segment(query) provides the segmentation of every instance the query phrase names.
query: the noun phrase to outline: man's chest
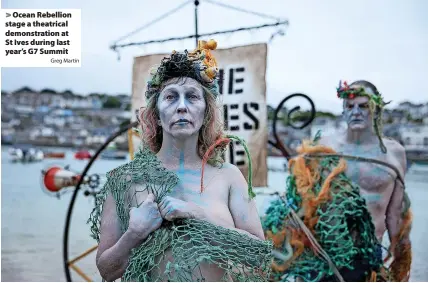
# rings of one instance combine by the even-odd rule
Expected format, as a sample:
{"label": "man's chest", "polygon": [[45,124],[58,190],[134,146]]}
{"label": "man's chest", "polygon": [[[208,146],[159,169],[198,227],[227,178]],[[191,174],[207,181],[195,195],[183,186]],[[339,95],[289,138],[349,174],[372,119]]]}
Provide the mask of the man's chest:
{"label": "man's chest", "polygon": [[[393,185],[396,178],[396,174],[394,170],[385,165],[379,164],[365,160],[357,160],[346,158],[347,168],[346,172],[348,177],[354,182],[360,186],[364,191],[374,193],[382,193]],[[345,155],[349,155],[363,158],[372,159],[392,165],[396,166],[395,161],[390,155],[382,153],[380,149],[360,146],[348,146],[339,147],[338,152]]]}

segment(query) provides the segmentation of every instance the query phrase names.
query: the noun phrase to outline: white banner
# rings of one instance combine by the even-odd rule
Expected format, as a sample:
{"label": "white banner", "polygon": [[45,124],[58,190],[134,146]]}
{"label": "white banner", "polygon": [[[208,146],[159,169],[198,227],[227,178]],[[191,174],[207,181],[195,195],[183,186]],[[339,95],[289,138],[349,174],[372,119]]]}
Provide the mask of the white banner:
{"label": "white banner", "polygon": [[[265,76],[266,72],[267,44],[257,44],[226,49],[220,49],[212,51],[219,65],[220,73],[220,92],[226,124],[227,133],[238,136],[246,141],[252,158],[253,178],[253,187],[267,187],[267,141],[268,137],[267,122],[266,87]],[[145,104],[145,93],[149,69],[160,62],[167,54],[157,54],[134,58],[132,94],[132,114]],[[233,143],[225,154],[226,161],[237,165],[246,178],[248,175],[248,162],[243,146]],[[136,137],[133,141],[135,150],[140,142]],[[135,113],[131,121],[136,121]]]}

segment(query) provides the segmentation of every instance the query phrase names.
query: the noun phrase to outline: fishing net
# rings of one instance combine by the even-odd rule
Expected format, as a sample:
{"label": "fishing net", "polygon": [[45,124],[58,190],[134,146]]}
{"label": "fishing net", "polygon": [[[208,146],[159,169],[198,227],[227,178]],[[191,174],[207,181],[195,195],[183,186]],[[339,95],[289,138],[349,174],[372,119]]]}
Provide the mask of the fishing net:
{"label": "fishing net", "polygon": [[[270,275],[271,256],[272,242],[257,240],[243,234],[204,221],[193,219],[180,219],[172,222],[164,221],[161,227],[150,235],[139,247],[133,249],[127,268],[121,279],[123,281],[205,281],[206,277],[200,270],[201,264],[215,265],[225,272],[222,280],[247,281],[267,281]],[[168,194],[179,181],[176,174],[162,167],[156,156],[149,149],[142,147],[137,153],[132,161],[109,172],[107,182],[96,198],[95,207],[90,216],[89,221],[93,236],[99,243],[102,207],[109,193],[115,198],[122,233],[126,231],[128,226],[130,205],[135,201],[137,192],[146,191],[155,195],[155,199],[158,203]],[[140,184],[141,190],[130,193],[132,184]]]}
{"label": "fishing net", "polygon": [[[409,259],[409,254],[401,253],[404,260],[397,256],[396,266],[385,267],[381,256],[375,256],[380,247],[375,235],[375,228],[370,214],[367,209],[365,200],[360,196],[359,187],[353,183],[345,174],[346,164],[343,158],[335,157],[312,158],[310,154],[334,154],[333,149],[305,141],[299,150],[299,156],[289,161],[290,174],[287,180],[287,188],[285,196],[271,203],[262,222],[266,237],[273,240],[276,255],[272,267],[272,281],[286,281],[298,278],[304,281],[322,281],[326,278],[335,278],[343,281],[340,270],[353,270],[356,264],[366,266],[366,281],[379,281],[403,278],[404,274],[410,270]],[[403,221],[401,237],[409,234],[409,221]],[[403,215],[410,217],[407,209]],[[391,277],[395,274],[400,275]]]}

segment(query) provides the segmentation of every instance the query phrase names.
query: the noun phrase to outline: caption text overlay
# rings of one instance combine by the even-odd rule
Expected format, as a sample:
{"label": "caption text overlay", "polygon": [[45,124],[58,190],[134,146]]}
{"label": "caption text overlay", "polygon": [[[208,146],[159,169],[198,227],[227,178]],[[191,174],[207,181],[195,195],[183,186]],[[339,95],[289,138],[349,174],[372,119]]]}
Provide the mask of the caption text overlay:
{"label": "caption text overlay", "polygon": [[81,67],[81,9],[63,9],[59,10],[51,9],[2,9],[0,13],[0,26],[1,30],[0,35],[0,67]]}

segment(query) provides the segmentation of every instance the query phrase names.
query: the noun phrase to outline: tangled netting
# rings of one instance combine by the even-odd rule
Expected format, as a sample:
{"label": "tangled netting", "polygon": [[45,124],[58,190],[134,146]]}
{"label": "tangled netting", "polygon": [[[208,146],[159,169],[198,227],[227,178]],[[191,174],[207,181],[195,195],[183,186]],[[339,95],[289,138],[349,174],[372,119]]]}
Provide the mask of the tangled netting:
{"label": "tangled netting", "polygon": [[[345,174],[346,166],[345,160],[338,157],[311,158],[310,154],[323,154],[334,153],[333,149],[305,141],[299,151],[299,156],[289,162],[290,174],[287,180],[287,190],[285,196],[271,203],[262,222],[267,239],[273,239],[275,259],[273,260],[271,281],[287,281],[299,278],[304,281],[325,281],[325,278],[333,278],[340,281],[344,280],[340,271],[346,270],[353,271],[356,265],[364,265],[366,272],[366,281],[402,281],[409,272],[411,259],[410,247],[399,247],[406,250],[399,251],[394,247],[396,260],[387,268],[384,263],[381,256],[376,256],[376,250],[379,250],[379,244],[375,236],[375,228],[370,214],[367,209],[365,200],[360,196],[359,187],[353,183]],[[410,229],[410,212],[408,208],[404,213],[399,239],[408,236]]]}
{"label": "tangled netting", "polygon": [[[243,234],[204,221],[193,219],[181,219],[171,222],[165,221],[159,229],[154,232],[138,247],[133,249],[127,268],[121,279],[123,281],[205,281],[205,277],[200,268],[201,264],[212,264],[224,271],[223,280],[246,281],[266,281],[270,276],[270,268],[272,261],[272,242],[257,240]],[[99,242],[102,208],[109,192],[115,199],[122,232],[126,231],[128,226],[130,206],[136,201],[136,192],[146,191],[154,194],[157,202],[161,201],[173,188],[180,180],[175,173],[165,169],[155,155],[149,149],[142,147],[136,154],[132,161],[109,172],[107,182],[96,198],[95,207],[90,216],[89,221],[93,237]],[[134,184],[140,184],[141,190],[133,192],[130,187]],[[168,250],[171,255],[166,255]]]}

